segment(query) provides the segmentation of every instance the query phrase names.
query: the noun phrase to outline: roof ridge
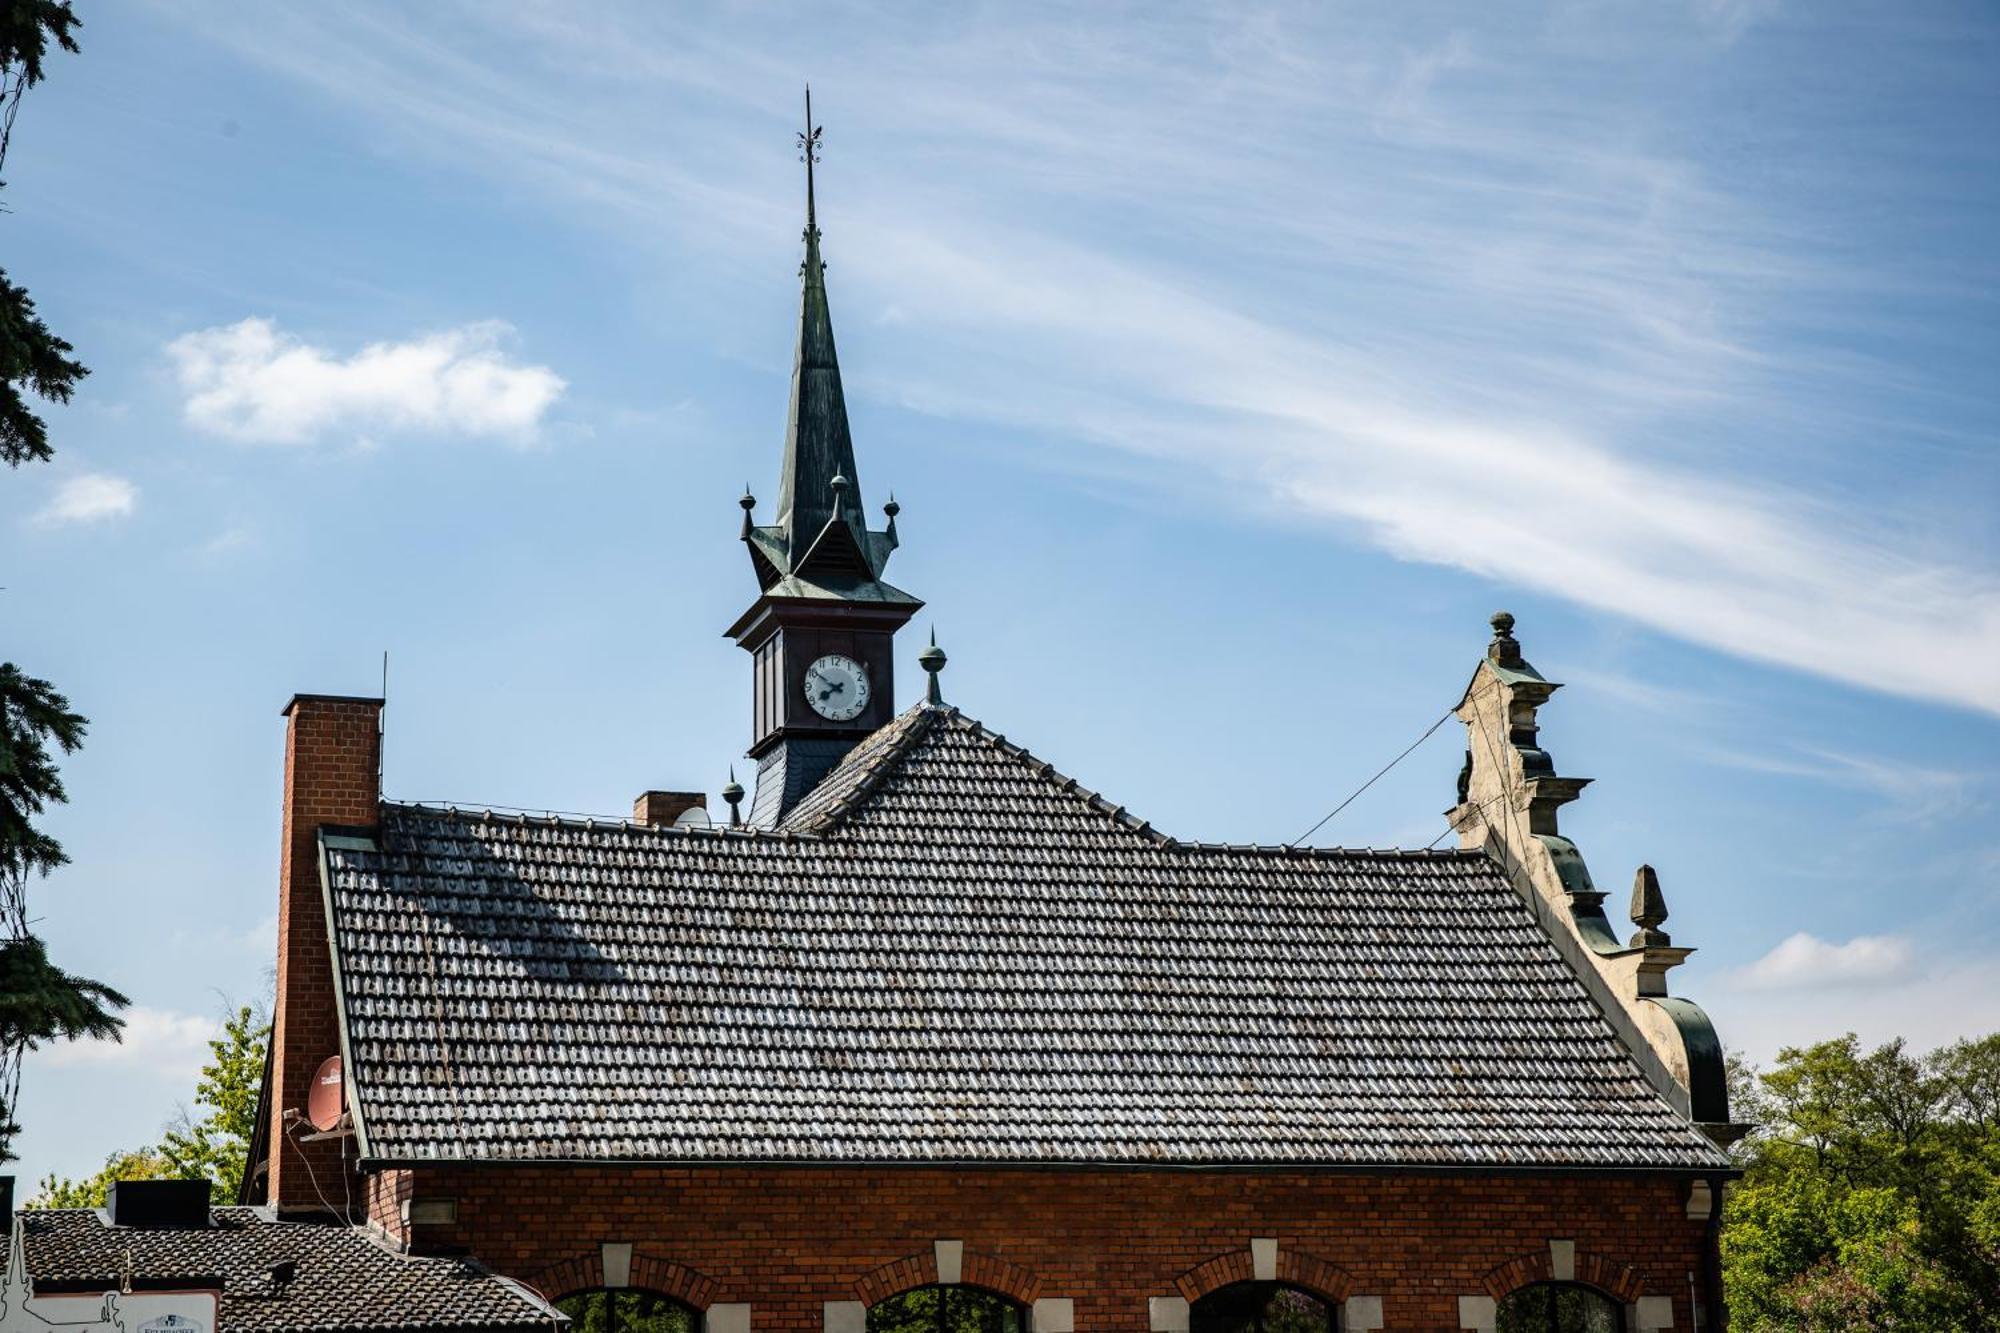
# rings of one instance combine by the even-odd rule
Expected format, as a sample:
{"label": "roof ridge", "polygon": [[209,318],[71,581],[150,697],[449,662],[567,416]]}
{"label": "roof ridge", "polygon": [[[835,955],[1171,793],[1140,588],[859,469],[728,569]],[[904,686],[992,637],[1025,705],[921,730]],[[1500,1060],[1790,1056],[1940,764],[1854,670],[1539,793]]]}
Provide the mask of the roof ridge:
{"label": "roof ridge", "polygon": [[1186,844],[1155,828],[1150,821],[1139,818],[1121,804],[1115,804],[1094,789],[1085,787],[1075,778],[1060,771],[1053,764],[951,705],[942,705],[941,709],[950,721],[1012,758],[1023,761],[1036,777],[1053,782],[1059,792],[1081,798],[1084,804],[1095,812],[1109,816],[1114,823],[1161,846],[1178,849]]}

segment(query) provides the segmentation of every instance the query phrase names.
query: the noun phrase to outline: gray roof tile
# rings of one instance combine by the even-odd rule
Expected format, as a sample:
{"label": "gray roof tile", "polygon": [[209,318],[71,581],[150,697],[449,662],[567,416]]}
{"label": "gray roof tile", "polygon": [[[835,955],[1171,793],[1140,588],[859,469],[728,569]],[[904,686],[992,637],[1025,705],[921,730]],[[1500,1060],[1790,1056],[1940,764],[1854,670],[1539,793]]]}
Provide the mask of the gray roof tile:
{"label": "gray roof tile", "polygon": [[614,1159],[1717,1168],[1725,1159],[1654,1092],[1498,868],[1481,854],[1211,847],[1176,843],[953,710],[920,705],[870,737],[772,830],[660,829],[385,806],[377,850],[328,844],[330,893],[353,1071],[368,1152],[379,1159]]}
{"label": "gray roof tile", "polygon": [[[221,1278],[217,1333],[292,1333],[303,1330],[548,1330],[555,1316],[543,1301],[467,1259],[413,1258],[395,1254],[359,1230],[333,1225],[271,1220],[260,1208],[214,1208],[207,1228],[140,1228],[107,1226],[95,1209],[29,1210],[19,1213],[26,1267],[42,1290],[98,1285],[115,1290],[127,1274],[135,1281],[192,1278]],[[284,1260],[297,1264],[295,1276],[282,1288],[273,1288],[270,1269]]]}

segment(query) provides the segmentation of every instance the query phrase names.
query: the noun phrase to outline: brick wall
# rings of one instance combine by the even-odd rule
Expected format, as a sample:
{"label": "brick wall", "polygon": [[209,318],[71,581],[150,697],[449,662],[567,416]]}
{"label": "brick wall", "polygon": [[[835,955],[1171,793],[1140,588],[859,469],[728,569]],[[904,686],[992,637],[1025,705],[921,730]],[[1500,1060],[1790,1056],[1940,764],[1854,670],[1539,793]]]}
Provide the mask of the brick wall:
{"label": "brick wall", "polygon": [[278,950],[273,1045],[270,1201],[284,1211],[320,1211],[322,1193],[338,1208],[343,1205],[343,1141],[296,1142],[311,1127],[287,1122],[287,1110],[304,1110],[313,1072],[327,1056],[339,1053],[339,1037],[317,850],[317,830],[323,825],[373,826],[379,818],[379,699],[298,695],[287,705],[278,928]]}
{"label": "brick wall", "polygon": [[754,1333],[820,1333],[824,1301],[873,1301],[935,1278],[934,1241],[963,1242],[963,1280],[999,1289],[1025,1304],[1042,1297],[1073,1299],[1077,1333],[1146,1333],[1149,1296],[1192,1298],[1252,1275],[1251,1238],[1278,1239],[1278,1276],[1336,1299],[1380,1295],[1388,1330],[1458,1330],[1459,1296],[1493,1295],[1551,1276],[1551,1239],[1574,1242],[1574,1273],[1628,1303],[1646,1295],[1673,1299],[1675,1329],[1689,1329],[1688,1273],[1699,1275],[1705,1224],[1686,1218],[1687,1183],[1673,1178],[1459,1177],[1092,1171],[482,1166],[424,1167],[382,1173],[372,1182],[378,1221],[399,1236],[396,1202],[410,1195],[457,1199],[458,1225],[419,1228],[411,1238],[417,1250],[469,1249],[485,1262],[553,1297],[600,1281],[600,1245],[631,1242],[634,1285],[655,1285],[695,1304],[749,1303]]}

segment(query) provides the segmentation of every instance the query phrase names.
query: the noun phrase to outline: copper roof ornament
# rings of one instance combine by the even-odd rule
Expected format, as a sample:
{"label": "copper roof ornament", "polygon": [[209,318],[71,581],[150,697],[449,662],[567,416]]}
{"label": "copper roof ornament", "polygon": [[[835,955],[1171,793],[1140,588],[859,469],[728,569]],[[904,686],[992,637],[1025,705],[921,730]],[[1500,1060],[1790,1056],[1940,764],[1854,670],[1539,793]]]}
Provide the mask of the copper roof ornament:
{"label": "copper roof ornament", "polygon": [[949,658],[937,644],[935,630],[933,626],[928,646],[920,652],[917,659],[920,666],[928,675],[927,700],[931,705],[943,705],[939,676]]}
{"label": "copper roof ornament", "polygon": [[737,780],[732,763],[729,769],[728,783],[721,789],[721,795],[730,810],[729,823],[731,827],[740,827],[742,822],[740,805],[745,795],[745,790]]}

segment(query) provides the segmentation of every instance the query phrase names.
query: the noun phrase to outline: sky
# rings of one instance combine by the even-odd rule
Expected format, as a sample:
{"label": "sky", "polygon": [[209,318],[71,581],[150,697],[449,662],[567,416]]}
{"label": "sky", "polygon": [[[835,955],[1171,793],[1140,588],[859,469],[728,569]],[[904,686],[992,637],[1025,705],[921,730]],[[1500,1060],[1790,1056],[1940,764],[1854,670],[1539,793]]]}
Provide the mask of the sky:
{"label": "sky", "polygon": [[[647,788],[720,789],[749,739],[749,661],[720,634],[755,594],[735,502],[748,482],[769,521],[797,314],[803,85],[826,132],[817,188],[832,307],[865,494],[902,504],[892,579],[929,603],[901,642],[900,703],[922,688],[913,655],[935,628],[948,700],[1176,837],[1271,844],[1297,838],[1453,706],[1504,606],[1531,662],[1565,687],[1540,716],[1558,771],[1597,780],[1561,817],[1616,910],[1642,861],[1657,867],[1688,963],[1670,978],[1752,1059],[1846,1031],[1927,1046],[2000,1028],[2000,375],[1999,15],[1988,4],[1690,3],[716,6],[80,1],[82,54],[58,58],[22,107],[8,161],[0,259],[93,371],[70,405],[47,412],[57,458],[0,475],[0,654],[59,685],[92,723],[50,826],[74,860],[31,892],[56,959],[131,994],[128,1038],[32,1054],[20,1104],[23,1183],[153,1141],[192,1086],[226,1003],[258,1000],[273,966],[283,705],[293,692],[374,694],[388,675],[385,785],[391,798],[620,814]],[[1449,724],[1313,836],[1328,846],[1425,846],[1443,834],[1464,738]]]}

